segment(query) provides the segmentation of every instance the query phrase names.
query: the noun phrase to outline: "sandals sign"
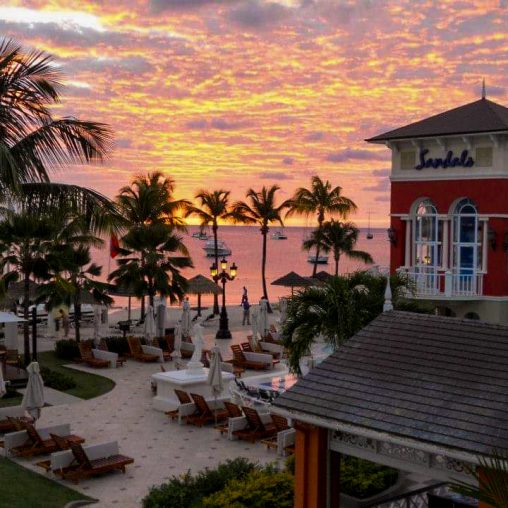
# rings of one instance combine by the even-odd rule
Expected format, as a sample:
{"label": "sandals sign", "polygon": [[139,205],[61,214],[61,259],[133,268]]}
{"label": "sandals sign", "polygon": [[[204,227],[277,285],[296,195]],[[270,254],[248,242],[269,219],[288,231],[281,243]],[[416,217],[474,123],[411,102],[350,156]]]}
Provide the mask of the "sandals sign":
{"label": "sandals sign", "polygon": [[428,149],[422,149],[419,155],[420,163],[414,167],[417,170],[421,170],[425,168],[433,168],[466,167],[472,167],[474,164],[474,160],[469,154],[468,150],[463,150],[460,157],[454,156],[453,150],[448,151],[445,158],[425,158],[429,151]]}

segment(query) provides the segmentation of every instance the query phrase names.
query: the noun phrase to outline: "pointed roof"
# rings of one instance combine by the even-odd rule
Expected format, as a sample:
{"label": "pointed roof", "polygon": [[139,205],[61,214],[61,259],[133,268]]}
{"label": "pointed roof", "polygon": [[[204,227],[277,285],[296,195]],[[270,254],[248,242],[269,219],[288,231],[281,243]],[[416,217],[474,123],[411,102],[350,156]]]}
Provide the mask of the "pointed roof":
{"label": "pointed roof", "polygon": [[395,140],[453,135],[463,135],[504,131],[508,131],[508,108],[484,98],[473,102],[444,112],[373,137],[365,140],[368,142],[377,143],[386,141]]}
{"label": "pointed roof", "polygon": [[218,294],[222,293],[221,288],[213,281],[200,274],[199,274],[192,278],[187,281],[187,294]]}
{"label": "pointed roof", "polygon": [[301,276],[293,271],[292,271],[287,274],[277,279],[270,284],[277,285],[287,287],[300,287],[307,286],[313,283],[306,278]]}

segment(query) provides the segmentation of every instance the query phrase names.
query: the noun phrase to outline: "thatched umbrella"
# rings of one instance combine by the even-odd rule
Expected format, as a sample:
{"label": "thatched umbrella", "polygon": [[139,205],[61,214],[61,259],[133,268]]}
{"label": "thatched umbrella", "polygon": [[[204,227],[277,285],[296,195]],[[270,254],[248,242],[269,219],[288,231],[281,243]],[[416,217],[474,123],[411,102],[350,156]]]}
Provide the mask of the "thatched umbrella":
{"label": "thatched umbrella", "polygon": [[[9,283],[5,299],[1,302],[2,308],[10,308],[13,304],[18,302],[20,298],[24,297],[24,281],[17,282]],[[36,291],[39,286],[39,284],[30,280],[29,283],[29,300],[34,301],[36,298]]]}
{"label": "thatched umbrella", "polygon": [[307,286],[313,284],[308,279],[292,271],[287,274],[272,282],[271,285],[277,285],[291,288],[291,294],[293,295],[295,287],[302,287]]}
{"label": "thatched umbrella", "polygon": [[315,273],[317,274],[310,278],[315,279],[316,279],[320,281],[321,282],[326,282],[334,277],[333,275],[325,271],[321,271],[317,273]]}
{"label": "thatched umbrella", "polygon": [[212,280],[207,278],[200,274],[192,278],[187,281],[187,294],[196,294],[198,298],[198,311],[197,316],[200,317],[201,315],[201,294],[220,294],[223,290]]}

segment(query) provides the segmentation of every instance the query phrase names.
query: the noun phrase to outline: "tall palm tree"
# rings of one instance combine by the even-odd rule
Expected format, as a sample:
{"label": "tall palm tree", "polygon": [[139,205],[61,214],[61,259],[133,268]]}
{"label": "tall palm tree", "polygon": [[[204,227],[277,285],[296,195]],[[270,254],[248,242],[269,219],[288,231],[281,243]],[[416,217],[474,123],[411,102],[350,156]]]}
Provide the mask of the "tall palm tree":
{"label": "tall palm tree", "polygon": [[335,269],[335,275],[339,275],[339,262],[342,255],[352,259],[361,261],[367,264],[373,264],[373,258],[368,252],[356,250],[355,247],[359,237],[360,231],[352,222],[340,222],[333,220],[323,223],[321,231],[315,230],[309,239],[303,242],[304,249],[309,250],[320,247],[326,253],[332,252],[334,257]]}
{"label": "tall palm tree", "polygon": [[54,118],[49,107],[59,102],[59,89],[61,85],[62,75],[55,64],[53,57],[41,51],[26,50],[12,41],[4,39],[0,43],[0,191],[18,191],[20,182],[49,182],[49,172],[56,167],[102,161],[111,148],[112,138],[110,129],[106,124],[84,121],[72,117]]}
{"label": "tall palm tree", "polygon": [[[227,221],[232,219],[232,215],[229,204],[230,191],[220,189],[212,191],[201,190],[196,193],[195,197],[199,202],[199,206],[188,206],[185,215],[187,217],[194,215],[199,219],[201,227],[211,226],[214,239],[214,257],[216,266],[219,267],[218,244],[218,230],[220,221]],[[214,294],[214,299],[213,314],[219,314],[218,294]]]}
{"label": "tall palm tree", "polygon": [[[290,201],[291,205],[287,215],[297,214],[307,216],[317,214],[318,231],[321,232],[323,224],[328,215],[337,215],[345,219],[349,214],[357,209],[356,204],[350,199],[342,195],[342,187],[338,186],[332,188],[332,184],[328,180],[324,181],[316,175],[311,178],[311,185],[310,189],[304,188],[298,188]],[[316,247],[316,253],[315,260],[317,261],[321,247],[319,240]],[[317,271],[317,262],[315,261],[312,275],[315,276]]]}
{"label": "tall palm tree", "polygon": [[[268,188],[263,186],[260,192],[250,189],[246,192],[247,202],[238,201],[233,206],[233,217],[235,221],[247,224],[259,224],[262,237],[262,260],[261,269],[263,296],[268,302],[268,297],[266,281],[267,239],[270,224],[274,223],[278,223],[283,227],[282,213],[289,205],[289,201],[285,201],[279,205],[276,205],[275,193],[281,188],[275,184]],[[270,305],[268,303],[268,311],[272,312]]]}

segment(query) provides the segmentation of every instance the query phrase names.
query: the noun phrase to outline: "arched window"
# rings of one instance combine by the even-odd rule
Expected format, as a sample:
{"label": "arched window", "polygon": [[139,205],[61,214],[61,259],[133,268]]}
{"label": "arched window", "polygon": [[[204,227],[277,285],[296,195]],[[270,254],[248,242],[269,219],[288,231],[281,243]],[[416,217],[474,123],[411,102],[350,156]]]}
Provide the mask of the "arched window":
{"label": "arched window", "polygon": [[415,209],[414,221],[415,255],[415,266],[421,269],[427,269],[434,270],[441,265],[442,257],[442,230],[436,208],[430,200],[426,199],[416,204]]}
{"label": "arched window", "polygon": [[456,274],[465,277],[474,276],[477,271],[481,270],[482,262],[482,224],[478,219],[478,215],[476,206],[472,200],[466,198],[461,200],[456,204],[453,215],[453,267]]}

